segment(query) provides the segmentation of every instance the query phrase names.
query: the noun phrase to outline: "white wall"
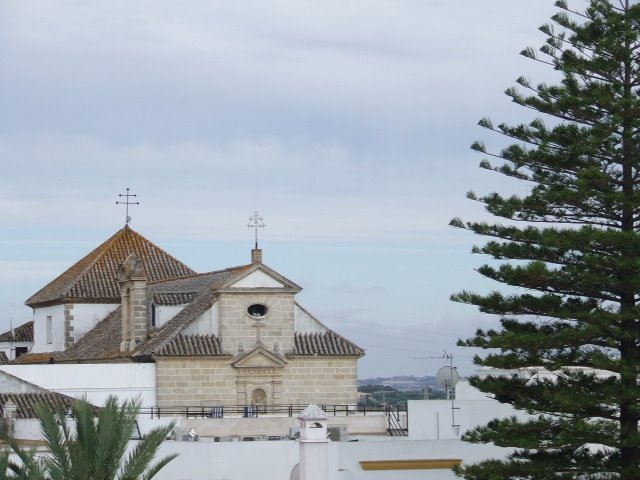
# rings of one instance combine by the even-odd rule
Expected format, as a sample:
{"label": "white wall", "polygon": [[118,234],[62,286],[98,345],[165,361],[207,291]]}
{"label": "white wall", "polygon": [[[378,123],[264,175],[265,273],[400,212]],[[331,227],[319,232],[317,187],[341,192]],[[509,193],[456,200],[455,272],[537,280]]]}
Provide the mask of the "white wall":
{"label": "white wall", "polygon": [[[295,440],[212,443],[198,442],[164,442],[156,459],[171,453],[180,453],[178,457],[167,465],[157,476],[157,480],[243,480],[257,478],[264,480],[288,480],[293,468],[299,460],[299,444]],[[366,471],[361,468],[359,461],[372,460],[453,459],[461,459],[467,463],[473,463],[489,457],[504,457],[510,450],[487,445],[474,445],[456,440],[438,441],[414,441],[389,438],[387,441],[333,442],[329,444],[330,479],[339,480],[456,480],[455,476],[451,470],[408,470]]]}
{"label": "white wall", "polygon": [[[40,308],[34,310],[34,346],[31,352],[35,353],[59,351],[64,349],[64,305],[58,305],[56,306]],[[51,315],[52,319],[53,335],[51,344],[47,344],[47,334],[46,317]]]}
{"label": "white wall", "polygon": [[[456,398],[453,402],[449,400],[409,400],[408,405],[408,418],[409,438],[413,440],[445,440],[457,439],[468,430],[487,423],[494,418],[502,418],[514,415],[523,419],[529,417],[525,412],[516,410],[509,404],[502,404],[493,399],[489,398],[483,393],[468,384],[468,380],[461,380],[456,387]],[[454,422],[460,427],[457,433],[453,426]]]}
{"label": "white wall", "polygon": [[142,364],[122,363],[124,364],[68,364],[24,365],[0,365],[0,370],[47,389],[73,397],[87,396],[90,402],[96,405],[102,405],[110,394],[116,394],[120,399],[141,397],[143,406],[155,406],[156,402],[155,379],[155,364],[148,363]]}
{"label": "white wall", "polygon": [[81,338],[98,323],[120,306],[119,304],[74,304],[71,314],[73,315],[74,337],[75,343]]}
{"label": "white wall", "polygon": [[[66,306],[62,305],[34,309],[34,346],[32,350],[33,353],[60,351],[64,350],[65,336],[64,326],[65,320],[64,311]],[[120,304],[74,304],[70,312],[73,317],[74,339],[76,342],[97,324],[117,308]],[[46,319],[47,315],[52,317],[52,344],[47,344],[47,332]]]}
{"label": "white wall", "polygon": [[186,328],[184,329],[184,333],[190,335],[206,335],[210,334],[219,335],[219,323],[218,318],[219,306],[217,302],[212,307],[205,312],[194,322]]}
{"label": "white wall", "polygon": [[256,270],[230,286],[230,288],[284,288],[283,284],[269,275],[259,270]]}
{"label": "white wall", "polygon": [[38,440],[44,439],[41,432],[39,420],[34,418],[35,419],[20,419],[15,421],[14,437],[17,439]]}
{"label": "white wall", "polygon": [[176,305],[178,306],[170,305],[156,305],[155,308],[156,328],[162,326],[172,319],[179,313],[183,310],[186,305]]}
{"label": "white wall", "polygon": [[[292,470],[299,460],[299,442],[290,440],[273,441],[213,443],[167,441],[162,444],[155,461],[167,455],[176,453],[180,455],[166,465],[154,478],[158,480],[245,480],[249,479],[272,480],[290,480]],[[370,460],[460,459],[465,463],[474,463],[489,457],[503,458],[510,450],[487,445],[474,445],[455,440],[443,441],[414,441],[390,440],[374,442],[333,442],[329,444],[330,480],[459,480],[449,469],[427,470],[364,471],[358,462]],[[37,456],[45,455],[44,449],[40,446],[37,450]],[[128,448],[134,448],[138,442],[131,441]]]}
{"label": "white wall", "polygon": [[295,323],[295,329],[297,332],[314,333],[322,333],[326,331],[326,328],[322,326],[319,322],[299,306],[296,304],[294,309]]}

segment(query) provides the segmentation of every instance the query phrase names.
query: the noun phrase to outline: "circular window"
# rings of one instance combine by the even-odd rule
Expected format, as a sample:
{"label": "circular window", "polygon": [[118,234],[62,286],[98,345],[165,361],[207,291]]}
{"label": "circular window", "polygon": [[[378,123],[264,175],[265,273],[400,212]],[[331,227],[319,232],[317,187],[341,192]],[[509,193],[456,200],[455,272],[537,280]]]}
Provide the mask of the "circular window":
{"label": "circular window", "polygon": [[256,318],[260,318],[264,317],[267,313],[268,309],[266,305],[260,304],[254,304],[250,306],[249,306],[247,310],[248,314],[253,317]]}

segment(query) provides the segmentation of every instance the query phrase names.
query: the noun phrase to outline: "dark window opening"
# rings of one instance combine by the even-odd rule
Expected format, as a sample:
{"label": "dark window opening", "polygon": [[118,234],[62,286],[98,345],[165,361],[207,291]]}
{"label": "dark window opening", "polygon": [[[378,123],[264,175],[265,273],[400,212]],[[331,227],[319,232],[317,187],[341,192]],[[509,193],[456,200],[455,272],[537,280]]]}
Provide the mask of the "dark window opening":
{"label": "dark window opening", "polygon": [[266,305],[260,304],[254,304],[250,306],[249,306],[247,310],[247,311],[251,316],[255,318],[259,318],[264,317],[267,313],[268,309],[267,309]]}
{"label": "dark window opening", "polygon": [[151,326],[154,327],[158,326],[157,323],[157,319],[156,315],[157,315],[156,309],[156,305],[152,303],[151,308]]}
{"label": "dark window opening", "polygon": [[16,358],[28,352],[28,347],[15,347],[15,356]]}

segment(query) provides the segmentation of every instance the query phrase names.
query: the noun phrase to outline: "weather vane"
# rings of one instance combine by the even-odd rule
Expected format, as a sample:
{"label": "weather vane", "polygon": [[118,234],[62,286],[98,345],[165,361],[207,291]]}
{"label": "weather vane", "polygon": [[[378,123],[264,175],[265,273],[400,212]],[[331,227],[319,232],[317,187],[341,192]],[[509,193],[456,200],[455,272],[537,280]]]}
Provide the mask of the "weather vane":
{"label": "weather vane", "polygon": [[119,194],[118,197],[126,199],[123,201],[117,201],[114,203],[119,204],[126,205],[126,225],[130,224],[131,218],[129,215],[129,205],[139,205],[141,202],[133,202],[129,200],[138,196],[135,194],[130,194],[130,188],[126,187],[126,194]]}
{"label": "weather vane", "polygon": [[246,226],[249,228],[254,228],[255,234],[255,249],[258,249],[258,229],[267,226],[263,222],[263,217],[259,216],[258,211],[255,211],[253,217],[252,215],[249,219],[251,223]]}

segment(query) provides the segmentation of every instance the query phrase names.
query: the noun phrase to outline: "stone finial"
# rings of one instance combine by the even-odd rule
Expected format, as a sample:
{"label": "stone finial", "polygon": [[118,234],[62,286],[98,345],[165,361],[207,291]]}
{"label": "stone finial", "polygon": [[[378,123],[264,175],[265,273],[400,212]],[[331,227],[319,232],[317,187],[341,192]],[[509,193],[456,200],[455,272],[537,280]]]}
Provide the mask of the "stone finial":
{"label": "stone finial", "polygon": [[135,254],[130,254],[118,268],[117,273],[118,282],[124,282],[136,279],[146,279],[144,267],[140,258]]}
{"label": "stone finial", "polygon": [[254,248],[251,252],[251,262],[255,264],[256,263],[262,263],[262,249]]}
{"label": "stone finial", "polygon": [[6,418],[15,418],[17,411],[17,406],[13,401],[9,399],[4,405],[3,408],[3,417]]}

